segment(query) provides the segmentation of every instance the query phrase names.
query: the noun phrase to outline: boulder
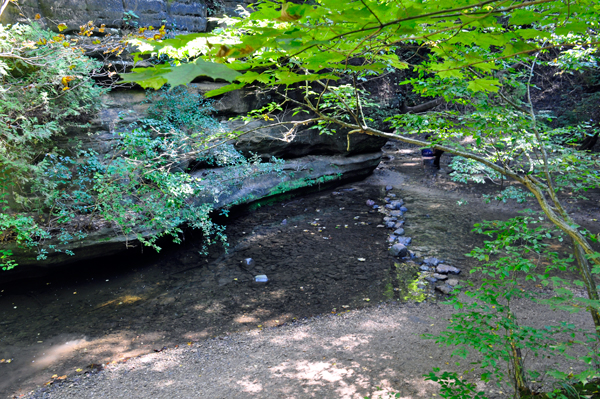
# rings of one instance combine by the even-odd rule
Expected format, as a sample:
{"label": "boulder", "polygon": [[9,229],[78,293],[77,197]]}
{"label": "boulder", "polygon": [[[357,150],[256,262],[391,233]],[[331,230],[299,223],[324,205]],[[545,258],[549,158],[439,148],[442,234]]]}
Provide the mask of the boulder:
{"label": "boulder", "polygon": [[410,237],[398,237],[397,242],[406,246],[410,245],[412,241],[412,238]]}
{"label": "boulder", "polygon": [[437,265],[442,262],[438,259],[434,257],[427,257],[429,258],[425,258],[424,261],[425,264],[431,266],[437,266]]}
{"label": "boulder", "polygon": [[449,295],[454,289],[455,288],[447,284],[442,284],[444,285],[439,285],[435,287],[435,289],[446,295]]}
{"label": "boulder", "polygon": [[400,257],[404,257],[408,254],[408,250],[405,245],[399,243],[392,245],[389,250],[393,257],[394,256]]}
{"label": "boulder", "polygon": [[444,264],[440,264],[436,266],[436,271],[441,274],[453,274],[457,275],[460,274],[461,270],[453,266],[448,265]]}
{"label": "boulder", "polygon": [[402,200],[392,200],[394,201],[390,201],[389,205],[393,206],[392,207],[391,209],[394,209],[401,210],[401,208],[404,204],[404,201]]}

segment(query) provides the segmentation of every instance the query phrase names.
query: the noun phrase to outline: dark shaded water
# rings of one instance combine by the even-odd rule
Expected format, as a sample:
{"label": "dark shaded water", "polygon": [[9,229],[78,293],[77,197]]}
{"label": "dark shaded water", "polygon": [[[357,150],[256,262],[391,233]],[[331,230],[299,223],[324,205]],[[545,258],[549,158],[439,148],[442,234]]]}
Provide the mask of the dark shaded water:
{"label": "dark shaded water", "polygon": [[[406,288],[405,279],[413,280],[417,277],[414,265],[398,269],[387,251],[387,230],[377,226],[383,215],[370,212],[364,201],[369,198],[380,201],[384,194],[384,188],[355,184],[308,195],[298,199],[248,210],[239,215],[227,230],[231,245],[228,255],[216,250],[207,257],[199,255],[199,238],[190,232],[182,246],[170,247],[158,255],[147,251],[140,259],[138,252],[57,269],[49,276],[0,286],[0,358],[12,359],[11,364],[1,364],[0,390],[3,397],[18,387],[30,387],[30,383],[42,384],[55,374],[84,373],[93,364],[103,363],[236,330],[272,327],[314,315],[343,311],[389,299],[414,299]],[[254,275],[266,274],[270,280],[267,284],[254,282]],[[243,260],[252,257],[255,265],[245,266]]]}

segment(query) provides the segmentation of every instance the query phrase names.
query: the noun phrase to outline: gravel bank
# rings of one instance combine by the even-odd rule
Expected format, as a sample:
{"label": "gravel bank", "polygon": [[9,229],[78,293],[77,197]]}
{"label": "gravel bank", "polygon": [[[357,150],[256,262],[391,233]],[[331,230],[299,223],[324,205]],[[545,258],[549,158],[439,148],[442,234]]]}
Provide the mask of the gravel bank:
{"label": "gravel bank", "polygon": [[[50,385],[30,394],[29,398],[75,399],[90,398],[296,398],[388,398],[387,392],[399,392],[402,398],[433,398],[438,391],[436,384],[424,381],[422,376],[436,366],[457,370],[451,355],[451,348],[441,348],[431,341],[421,339],[420,334],[440,332],[444,327],[451,310],[446,304],[400,304],[392,302],[380,306],[353,311],[340,315],[321,316],[280,327],[233,334],[162,351],[108,366],[102,371],[71,376],[66,381]],[[552,322],[548,317],[558,317],[556,313],[540,312],[529,304],[528,309],[519,309],[519,317],[534,324]],[[508,397],[494,387],[486,387],[489,398]],[[567,316],[574,322],[587,324],[585,314]],[[477,378],[473,373],[468,378]]]}

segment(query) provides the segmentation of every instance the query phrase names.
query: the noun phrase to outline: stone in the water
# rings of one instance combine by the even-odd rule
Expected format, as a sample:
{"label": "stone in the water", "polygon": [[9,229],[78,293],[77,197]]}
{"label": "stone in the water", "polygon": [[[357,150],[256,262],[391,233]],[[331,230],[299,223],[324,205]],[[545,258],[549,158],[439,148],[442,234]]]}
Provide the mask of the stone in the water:
{"label": "stone in the water", "polygon": [[369,198],[366,202],[367,207],[368,206],[372,206],[375,205],[375,201],[374,201],[370,199]]}
{"label": "stone in the water", "polygon": [[408,251],[408,250],[405,245],[397,243],[398,244],[395,244],[389,249],[390,253],[394,256],[403,257],[407,255]]}
{"label": "stone in the water", "polygon": [[389,197],[385,197],[384,200],[387,204],[388,203],[390,202],[390,198]]}
{"label": "stone in the water", "polygon": [[404,221],[402,220],[403,221],[396,222],[394,226],[395,228],[399,228],[403,226],[404,225]]}
{"label": "stone in the water", "polygon": [[410,245],[412,241],[412,238],[410,237],[400,237],[396,240],[400,243],[406,246]]}
{"label": "stone in the water", "polygon": [[[401,217],[402,215],[402,211],[398,210],[393,210],[390,212],[390,216],[397,217]],[[386,206],[387,208],[387,205]]]}
{"label": "stone in the water", "polygon": [[373,204],[372,209],[377,210],[375,209],[379,209],[380,206],[378,205],[374,205]]}
{"label": "stone in the water", "polygon": [[439,280],[444,280],[448,279],[448,276],[443,274],[434,273],[433,276],[434,277]]}
{"label": "stone in the water", "polygon": [[425,280],[431,283],[433,283],[437,282],[437,279],[433,277],[425,277]]}
{"label": "stone in the water", "polygon": [[390,185],[386,185],[385,189],[386,191],[390,191],[394,188]]}
{"label": "stone in the water", "polygon": [[253,267],[255,265],[255,261],[251,258],[245,258],[242,263],[246,267]]}
{"label": "stone in the water", "polygon": [[407,212],[409,210],[404,206],[402,206],[398,209],[403,212]]}
{"label": "stone in the water", "polygon": [[451,286],[453,287],[458,285],[459,284],[459,280],[455,279],[448,279],[446,283]]}
{"label": "stone in the water", "polygon": [[387,223],[386,221],[386,227],[391,229],[394,228],[396,223],[392,221],[388,221]]}
{"label": "stone in the water", "polygon": [[283,219],[285,220],[282,220],[281,224],[284,225],[288,224],[287,223],[287,219]]}
{"label": "stone in the water", "polygon": [[394,233],[395,234],[399,236],[405,235],[403,234],[405,233],[404,229],[400,228],[399,228],[395,230]]}
{"label": "stone in the water", "polygon": [[394,235],[390,235],[388,238],[388,242],[392,243],[395,242],[395,241],[398,237]]}
{"label": "stone in the water", "polygon": [[266,275],[262,274],[263,275],[256,275],[255,277],[255,281],[258,282],[268,282],[268,277]]}
{"label": "stone in the water", "polygon": [[461,270],[453,266],[448,265],[444,264],[439,264],[436,268],[436,272],[443,274],[453,274],[457,275],[460,274]]}
{"label": "stone in the water", "polygon": [[387,209],[394,210],[395,208],[396,207],[391,204],[386,204],[385,207]]}
{"label": "stone in the water", "polygon": [[434,257],[429,257],[424,259],[424,263],[430,266],[436,266],[441,263],[441,260],[438,259]]}
{"label": "stone in the water", "polygon": [[451,293],[452,292],[454,288],[451,286],[447,284],[442,284],[444,285],[439,285],[435,287],[435,289],[447,295]]}
{"label": "stone in the water", "polygon": [[397,221],[397,217],[393,217],[387,216],[382,219],[387,222],[388,221]]}
{"label": "stone in the water", "polygon": [[388,197],[393,198],[397,197],[396,196],[396,194],[390,193],[388,193]]}
{"label": "stone in the water", "polygon": [[401,208],[404,204],[404,201],[402,200],[395,200],[393,201],[392,201],[388,204],[393,206],[393,209],[396,209],[401,210]]}
{"label": "stone in the water", "polygon": [[430,268],[428,266],[422,265],[419,268],[419,270],[426,272],[430,271]]}

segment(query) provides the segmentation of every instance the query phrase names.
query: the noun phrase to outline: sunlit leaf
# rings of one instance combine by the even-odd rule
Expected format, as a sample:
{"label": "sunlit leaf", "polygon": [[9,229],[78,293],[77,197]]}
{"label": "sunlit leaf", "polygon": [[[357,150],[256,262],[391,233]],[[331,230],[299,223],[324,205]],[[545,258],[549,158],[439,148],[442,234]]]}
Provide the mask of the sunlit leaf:
{"label": "sunlit leaf", "polygon": [[474,92],[483,91],[494,92],[498,92],[500,84],[497,79],[476,79],[468,83],[468,89]]}

